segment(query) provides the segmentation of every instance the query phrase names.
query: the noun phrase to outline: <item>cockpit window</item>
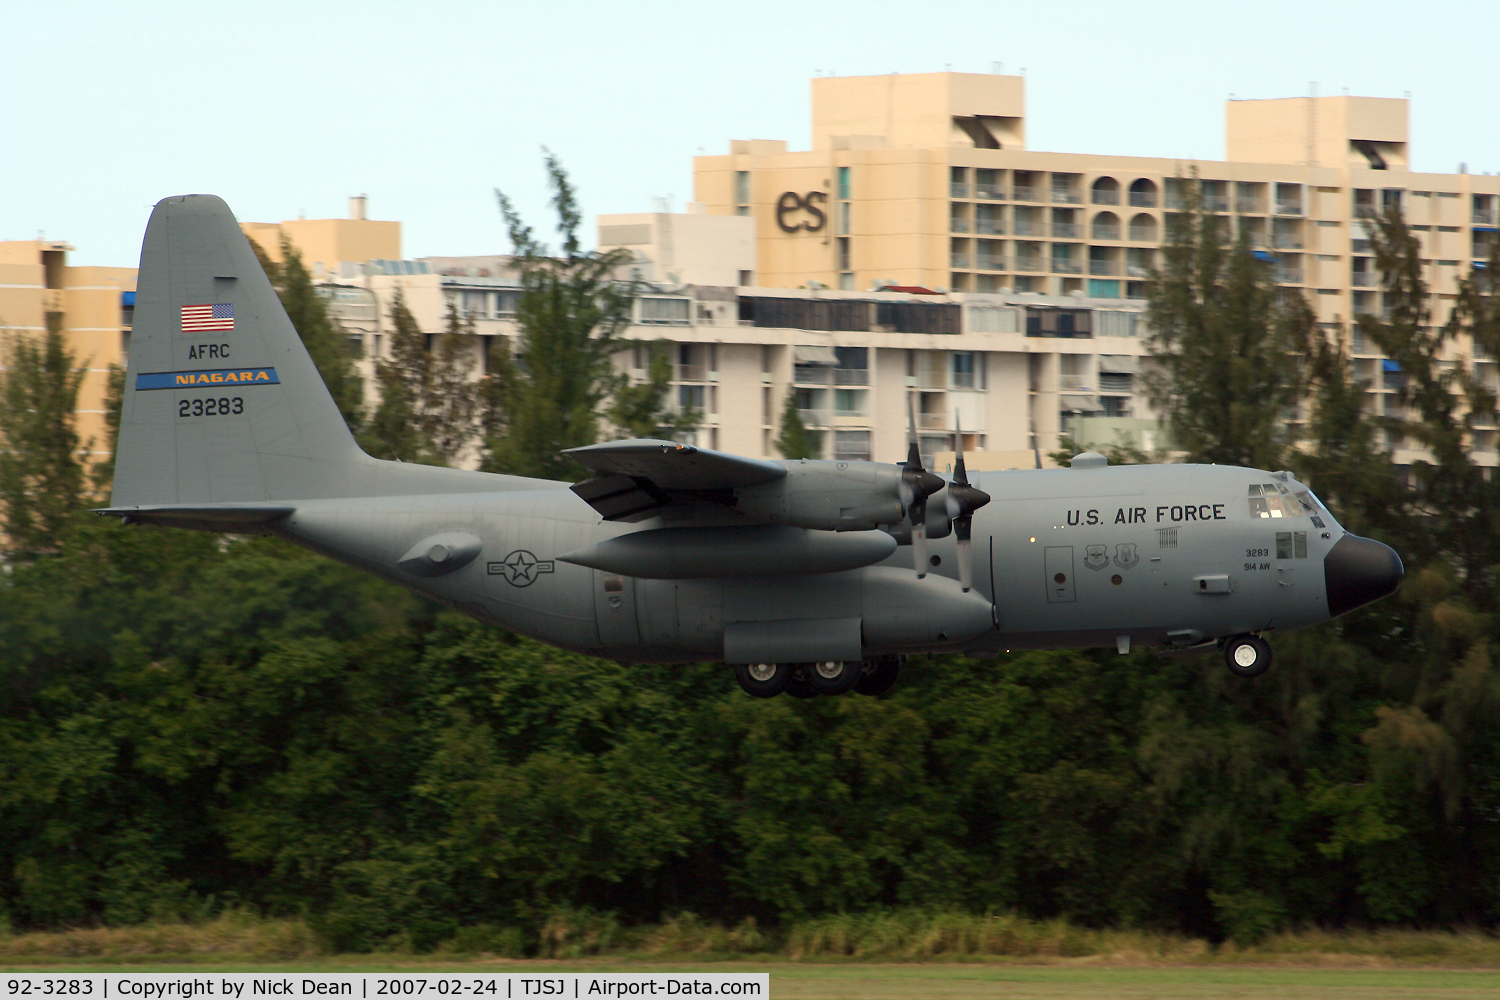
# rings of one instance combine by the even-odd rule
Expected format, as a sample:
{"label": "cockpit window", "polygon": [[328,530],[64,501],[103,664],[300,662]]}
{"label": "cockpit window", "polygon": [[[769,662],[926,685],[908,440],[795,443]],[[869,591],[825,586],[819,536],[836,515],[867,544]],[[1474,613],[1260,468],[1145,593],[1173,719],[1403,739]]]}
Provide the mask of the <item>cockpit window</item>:
{"label": "cockpit window", "polygon": [[[1259,518],[1278,518],[1303,516],[1310,510],[1316,509],[1307,505],[1310,501],[1310,495],[1305,492],[1293,496],[1291,492],[1286,486],[1274,483],[1252,484],[1248,487],[1248,503],[1251,516]],[[1304,502],[1301,497],[1309,497],[1308,501]]]}

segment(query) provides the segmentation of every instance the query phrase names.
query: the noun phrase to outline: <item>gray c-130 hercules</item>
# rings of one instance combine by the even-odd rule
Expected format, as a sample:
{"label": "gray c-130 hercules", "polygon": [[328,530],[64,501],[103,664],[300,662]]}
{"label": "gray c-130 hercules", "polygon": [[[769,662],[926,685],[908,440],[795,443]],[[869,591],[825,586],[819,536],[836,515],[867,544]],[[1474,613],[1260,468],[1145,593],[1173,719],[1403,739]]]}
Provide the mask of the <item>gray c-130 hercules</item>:
{"label": "gray c-130 hercules", "polygon": [[857,461],[767,461],[653,440],[615,441],[568,452],[594,475],[575,484],[376,460],[360,451],[225,202],[211,195],[167,198],[156,206],[145,235],[111,506],[99,513],[170,527],[275,535],[389,579],[479,619],[566,648],[624,661],[725,661],[750,694],[882,692],[893,684],[900,658],[911,653],[1142,645],[1184,650],[1220,646],[1232,672],[1254,677],[1271,662],[1261,631],[1313,625],[1394,592],[1404,571],[1393,549],[1349,533],[1288,473],[1196,464],[1108,467],[1101,455],[1080,455],[1065,469],[964,474],[961,456],[951,481],[924,470],[915,448],[904,465]]}

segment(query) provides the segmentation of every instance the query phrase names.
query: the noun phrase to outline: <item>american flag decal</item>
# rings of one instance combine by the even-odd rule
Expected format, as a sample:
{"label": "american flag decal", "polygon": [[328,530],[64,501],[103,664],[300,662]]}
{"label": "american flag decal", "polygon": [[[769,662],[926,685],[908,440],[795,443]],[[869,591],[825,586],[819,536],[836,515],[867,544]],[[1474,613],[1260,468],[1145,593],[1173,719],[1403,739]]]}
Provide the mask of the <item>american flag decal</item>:
{"label": "american flag decal", "polygon": [[234,311],[232,302],[210,304],[190,305],[181,307],[181,328],[183,333],[213,331],[225,331],[234,329]]}

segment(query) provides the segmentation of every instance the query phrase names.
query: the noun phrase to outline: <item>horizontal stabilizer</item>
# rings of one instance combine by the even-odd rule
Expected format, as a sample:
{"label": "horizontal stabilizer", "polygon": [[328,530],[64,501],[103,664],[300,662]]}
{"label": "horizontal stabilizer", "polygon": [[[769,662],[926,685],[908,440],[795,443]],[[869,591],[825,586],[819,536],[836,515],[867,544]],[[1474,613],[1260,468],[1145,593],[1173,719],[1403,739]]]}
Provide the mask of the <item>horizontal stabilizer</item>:
{"label": "horizontal stabilizer", "polygon": [[235,525],[260,525],[289,516],[296,508],[283,504],[261,503],[237,504],[212,504],[184,504],[152,505],[98,509],[93,512],[101,516],[120,516],[125,524],[142,523],[157,523],[169,526],[183,526],[184,522],[208,526],[223,524],[226,531]]}

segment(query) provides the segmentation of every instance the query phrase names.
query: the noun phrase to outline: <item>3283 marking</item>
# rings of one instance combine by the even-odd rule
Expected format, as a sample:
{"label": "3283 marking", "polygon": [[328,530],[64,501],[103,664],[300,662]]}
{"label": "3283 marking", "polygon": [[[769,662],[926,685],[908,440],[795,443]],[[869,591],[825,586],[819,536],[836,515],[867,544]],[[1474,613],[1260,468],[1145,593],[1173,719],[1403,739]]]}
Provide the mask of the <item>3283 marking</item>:
{"label": "3283 marking", "polygon": [[180,399],[178,407],[178,418],[189,417],[236,415],[244,413],[243,397],[196,397],[191,399]]}

